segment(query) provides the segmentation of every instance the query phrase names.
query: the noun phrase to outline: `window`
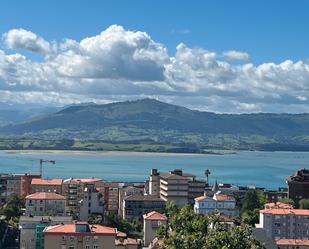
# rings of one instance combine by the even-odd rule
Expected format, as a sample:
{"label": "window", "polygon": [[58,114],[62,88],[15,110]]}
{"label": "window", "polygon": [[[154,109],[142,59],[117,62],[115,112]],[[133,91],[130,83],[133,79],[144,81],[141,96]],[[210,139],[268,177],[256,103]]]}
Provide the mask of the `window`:
{"label": "window", "polygon": [[93,249],[98,249],[98,245],[93,245]]}
{"label": "window", "polygon": [[90,249],[90,247],[91,246],[87,245],[86,244],[85,249]]}

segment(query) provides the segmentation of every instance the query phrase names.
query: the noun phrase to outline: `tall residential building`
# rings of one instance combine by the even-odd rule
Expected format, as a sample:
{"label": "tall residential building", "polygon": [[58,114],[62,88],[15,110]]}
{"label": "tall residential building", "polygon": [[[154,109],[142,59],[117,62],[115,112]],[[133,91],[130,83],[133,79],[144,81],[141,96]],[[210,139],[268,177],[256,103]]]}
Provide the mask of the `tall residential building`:
{"label": "tall residential building", "polygon": [[31,184],[31,193],[42,192],[51,192],[53,193],[62,194],[62,188],[63,180],[61,179],[32,179]]}
{"label": "tall residential building", "polygon": [[81,201],[82,201],[84,195],[84,191],[86,184],[94,184],[95,187],[98,188],[102,187],[104,183],[102,179],[96,178],[70,178],[63,181],[63,194],[66,198],[67,202],[67,214],[71,215],[75,215],[78,216],[80,212]]}
{"label": "tall residential building", "polygon": [[36,193],[28,195],[25,199],[26,201],[26,215],[37,216],[42,216],[46,215],[55,216],[64,216],[65,212],[66,200],[64,196],[54,193],[48,193],[43,192],[39,193]]}
{"label": "tall residential building", "polygon": [[46,227],[59,224],[67,224],[72,223],[72,217],[64,216],[21,216],[19,220],[20,240],[20,249],[44,249],[44,240],[43,231]]}
{"label": "tall residential building", "polygon": [[155,196],[147,195],[130,195],[132,196],[125,197],[122,204],[123,206],[123,215],[122,215],[124,219],[130,222],[136,221],[141,223],[143,220],[143,215],[152,211],[163,212],[165,207],[165,201]]}
{"label": "tall residential building", "polygon": [[173,201],[176,205],[180,207],[189,203],[192,204],[194,203],[194,198],[195,198],[204,194],[205,187],[206,185],[206,181],[197,180],[195,175],[187,173],[185,173],[181,170],[177,169],[166,173],[162,172],[158,172],[156,169],[152,169],[151,174],[149,180],[149,194],[153,196],[159,197],[165,201]]}
{"label": "tall residential building", "polygon": [[135,195],[144,195],[144,187],[143,185],[133,186],[135,185],[131,185],[119,189],[119,201],[118,213],[122,218],[123,212],[123,205],[120,205],[123,203],[123,199],[128,196]]}
{"label": "tall residential building", "polygon": [[115,242],[117,233],[117,229],[109,227],[98,225],[91,225],[85,222],[78,222],[73,224],[64,224],[52,226],[45,228],[43,232],[44,236],[44,249],[83,249],[116,249]]}
{"label": "tall residential building", "polygon": [[155,238],[156,236],[156,232],[160,226],[165,225],[167,222],[167,218],[165,215],[155,211],[153,211],[149,213],[143,215],[144,224],[143,227],[143,231],[144,235],[143,238],[144,246],[147,247],[150,245]]}
{"label": "tall residential building", "polygon": [[203,214],[205,215],[210,213],[217,212],[216,211],[222,214],[229,216],[235,216],[239,214],[239,212],[236,206],[236,201],[234,197],[223,194],[219,191],[211,197],[205,195],[195,198],[194,211],[199,214]]}
{"label": "tall residential building", "polygon": [[85,188],[84,189],[84,193],[83,198],[81,202],[79,219],[83,221],[87,221],[90,216],[94,214],[99,214],[103,215],[104,211],[104,201],[103,194],[99,192],[99,191],[92,182],[91,184],[86,184]]}
{"label": "tall residential building", "polygon": [[297,171],[292,175],[287,178],[288,188],[288,197],[292,199],[296,202],[297,202],[301,199],[305,198],[309,198],[309,170],[307,169],[302,169]]}
{"label": "tall residential building", "polygon": [[119,183],[115,182],[105,182],[104,187],[104,197],[105,211],[108,215],[108,213],[112,213],[116,214],[118,213],[119,205],[119,187],[120,189]]}
{"label": "tall residential building", "polygon": [[24,197],[30,193],[30,184],[32,179],[34,178],[38,178],[41,176],[37,174],[30,174],[24,173],[26,174],[0,174],[0,206],[6,203],[10,197],[11,195],[15,194],[19,196]]}
{"label": "tall residential building", "polygon": [[301,209],[265,209],[260,211],[260,222],[257,226],[265,230],[268,237],[276,240],[283,239],[309,239],[309,210]]}

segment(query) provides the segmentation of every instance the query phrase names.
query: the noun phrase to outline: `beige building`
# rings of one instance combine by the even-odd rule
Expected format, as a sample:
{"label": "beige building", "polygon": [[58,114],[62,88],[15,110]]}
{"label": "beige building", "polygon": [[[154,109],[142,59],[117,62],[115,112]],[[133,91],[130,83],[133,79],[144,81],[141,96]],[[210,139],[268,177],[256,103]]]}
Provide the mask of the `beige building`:
{"label": "beige building", "polygon": [[118,213],[119,205],[119,183],[115,182],[105,182],[104,187],[104,195],[105,209],[106,213],[113,213],[117,214]]}
{"label": "beige building", "polygon": [[60,224],[68,224],[72,223],[72,217],[64,216],[30,216],[26,215],[20,217],[19,221],[20,239],[20,249],[44,249],[44,242],[43,231],[45,227]]}
{"label": "beige building", "polygon": [[144,235],[143,238],[143,243],[145,247],[151,246],[151,244],[155,238],[157,229],[162,225],[165,225],[167,222],[167,217],[164,215],[158,212],[154,211],[151,212],[143,215],[143,221],[144,219],[143,226],[143,231]]}
{"label": "beige building", "polygon": [[56,216],[64,216],[65,212],[66,200],[64,196],[54,193],[46,193],[42,192],[44,193],[36,193],[26,196],[25,200],[26,202],[25,207],[26,205],[26,215],[39,216],[47,215]]}
{"label": "beige building", "polygon": [[67,203],[66,211],[68,215],[73,215],[73,214],[78,216],[80,212],[81,201],[83,200],[84,192],[84,190],[86,186],[86,184],[94,184],[95,188],[99,188],[103,186],[103,180],[98,178],[70,178],[63,181],[63,195],[66,197]]}
{"label": "beige building", "polygon": [[140,248],[139,245],[138,241],[135,239],[129,238],[126,238],[122,239],[116,239],[115,243],[116,249],[136,249]]}
{"label": "beige building", "polygon": [[117,233],[117,231],[115,228],[107,227],[99,225],[91,225],[85,222],[76,222],[78,223],[52,226],[45,228],[43,232],[44,236],[44,249],[116,249],[115,241]]}
{"label": "beige building", "polygon": [[83,221],[87,221],[89,217],[94,214],[98,214],[103,215],[104,213],[104,205],[103,194],[99,192],[99,191],[92,182],[91,184],[86,184],[84,191],[83,198],[81,202],[80,210],[79,219]]}
{"label": "beige building", "polygon": [[256,226],[266,231],[267,237],[277,240],[282,239],[300,239],[309,240],[309,210],[303,209],[265,209],[260,211],[260,223]]}
{"label": "beige building", "polygon": [[34,178],[31,182],[31,193],[42,192],[50,192],[55,193],[62,194],[62,188],[63,180],[61,179],[47,179]]}
{"label": "beige building", "polygon": [[159,197],[165,201],[173,201],[176,205],[180,207],[189,204],[194,204],[194,198],[203,195],[205,189],[206,183],[205,181],[196,180],[196,176],[191,174],[182,172],[182,170],[177,169],[173,171],[166,173],[159,173],[156,169],[152,169],[151,174],[149,180],[149,194],[155,196]]}

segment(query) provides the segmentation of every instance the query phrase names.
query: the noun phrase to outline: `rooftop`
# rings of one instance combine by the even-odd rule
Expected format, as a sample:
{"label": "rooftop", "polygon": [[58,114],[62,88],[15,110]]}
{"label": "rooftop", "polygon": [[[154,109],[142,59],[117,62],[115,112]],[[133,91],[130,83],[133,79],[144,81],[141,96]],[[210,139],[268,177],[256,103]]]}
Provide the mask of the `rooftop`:
{"label": "rooftop", "polygon": [[129,238],[125,238],[127,239],[119,239],[115,240],[115,245],[118,246],[134,245],[138,245],[138,241],[135,239]]}
{"label": "rooftop", "polygon": [[265,209],[293,209],[293,205],[285,203],[280,202],[277,202],[273,203],[267,203],[264,205]]}
{"label": "rooftop", "polygon": [[288,246],[286,245],[297,246],[309,246],[309,240],[301,239],[278,239],[280,240],[276,240],[276,244],[279,245],[284,246],[284,245]]}
{"label": "rooftop", "polygon": [[260,213],[267,214],[272,214],[277,215],[275,214],[282,215],[298,215],[309,216],[309,210],[305,209],[263,209],[265,210],[260,210]]}
{"label": "rooftop", "polygon": [[305,182],[309,183],[309,170],[304,168],[305,169],[301,169],[295,172],[295,173],[288,177],[288,182]]}
{"label": "rooftop", "polygon": [[55,193],[49,192],[40,192],[32,194],[31,194],[25,197],[26,200],[42,200],[40,199],[45,200],[63,200],[67,199],[63,196]]}
{"label": "rooftop", "polygon": [[31,185],[62,185],[63,181],[62,179],[46,179],[34,178],[33,180],[32,178]]}
{"label": "rooftop", "polygon": [[112,235],[116,236],[117,232],[117,229],[110,227],[103,226],[99,225],[91,225],[86,222],[78,222],[74,224],[63,224],[52,226],[50,226],[44,229],[43,233],[45,234],[54,235],[52,234],[59,235],[65,234],[68,235],[84,235],[86,236],[90,234],[93,235]]}
{"label": "rooftop", "polygon": [[155,211],[153,211],[149,213],[143,215],[143,219],[146,220],[159,220],[163,221],[167,220],[167,217],[165,215]]}
{"label": "rooftop", "polygon": [[93,177],[89,178],[70,178],[63,181],[66,183],[93,183],[97,182],[102,181],[102,179]]}
{"label": "rooftop", "polygon": [[164,200],[163,200],[158,197],[150,195],[130,195],[132,196],[128,196],[124,198],[124,200],[139,201],[160,201],[164,202]]}

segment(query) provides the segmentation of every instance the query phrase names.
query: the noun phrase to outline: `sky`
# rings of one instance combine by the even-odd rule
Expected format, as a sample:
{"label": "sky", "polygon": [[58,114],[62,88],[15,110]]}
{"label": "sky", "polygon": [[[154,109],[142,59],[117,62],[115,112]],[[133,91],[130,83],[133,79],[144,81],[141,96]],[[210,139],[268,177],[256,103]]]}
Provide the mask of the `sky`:
{"label": "sky", "polygon": [[36,0],[27,1],[5,0],[0,2],[0,102],[12,105],[16,104],[50,106],[59,106],[75,103],[88,102],[105,103],[143,98],[155,98],[162,101],[204,111],[223,113],[281,112],[296,113],[308,112],[309,102],[309,1],[269,0],[250,1],[238,0],[199,1],[195,0],[187,1],[135,0],[129,1],[65,0],[42,1]]}

